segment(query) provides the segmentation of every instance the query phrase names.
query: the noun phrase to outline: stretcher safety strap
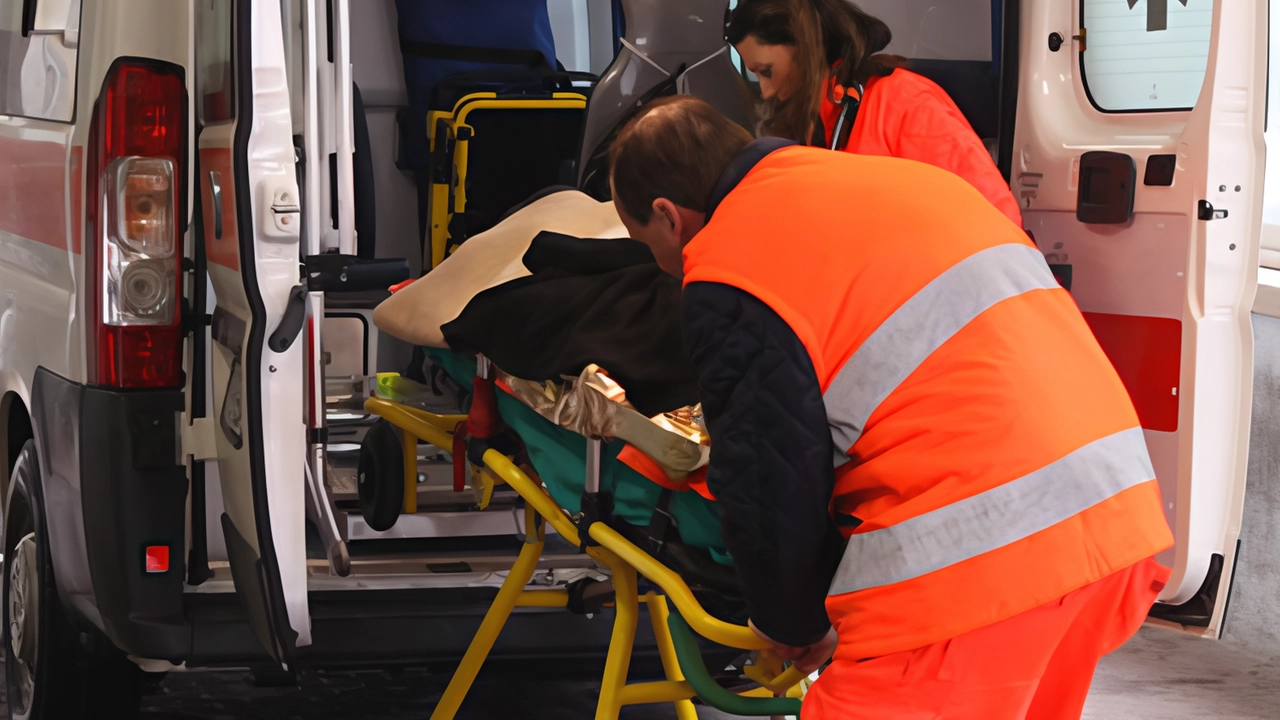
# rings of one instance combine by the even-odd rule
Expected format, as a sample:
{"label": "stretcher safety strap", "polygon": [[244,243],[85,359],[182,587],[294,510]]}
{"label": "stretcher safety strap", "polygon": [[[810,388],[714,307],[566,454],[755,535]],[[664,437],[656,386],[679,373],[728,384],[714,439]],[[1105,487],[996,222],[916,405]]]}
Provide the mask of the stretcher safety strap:
{"label": "stretcher safety strap", "polygon": [[838,467],[849,461],[848,453],[860,437],[869,418],[881,403],[937,349],[981,314],[998,303],[1031,291],[1059,287],[1040,252],[1034,248],[1020,244],[1008,244],[985,249],[961,261],[941,274],[904,303],[873,332],[844,364],[824,392],[824,399],[833,441],[834,464]]}
{"label": "stretcher safety strap", "polygon": [[1019,541],[1074,516],[1126,490],[1156,478],[1140,426],[1096,440],[1028,475],[889,527],[851,536],[828,594],[838,595],[910,580]]}

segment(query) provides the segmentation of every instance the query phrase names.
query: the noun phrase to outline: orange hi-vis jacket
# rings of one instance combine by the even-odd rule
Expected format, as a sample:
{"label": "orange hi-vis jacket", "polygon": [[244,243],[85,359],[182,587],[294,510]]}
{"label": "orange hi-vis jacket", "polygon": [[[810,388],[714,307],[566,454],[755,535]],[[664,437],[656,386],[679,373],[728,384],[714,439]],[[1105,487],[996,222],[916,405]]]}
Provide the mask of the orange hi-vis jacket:
{"label": "orange hi-vis jacket", "polygon": [[[849,133],[847,143],[838,148],[850,153],[896,157],[924,162],[952,172],[968,181],[1017,226],[1022,227],[1021,208],[988,151],[963,114],[943,89],[929,79],[904,69],[897,69],[886,77],[872,77],[864,88],[854,124]],[[826,134],[833,133],[844,106],[831,101],[832,94],[842,99],[845,89],[828,87],[823,94],[821,114]]]}
{"label": "orange hi-vis jacket", "polygon": [[876,657],[945,640],[1037,607],[1167,549],[1173,543],[1139,422],[1126,390],[1067,292],[1060,287],[1027,236],[961,178],[923,163],[792,146],[770,152],[714,207],[706,227],[684,248],[684,283],[726,283],[768,304],[794,331],[812,359],[830,425],[836,476],[831,508],[849,541],[827,597],[827,611],[840,636],[837,660]]}

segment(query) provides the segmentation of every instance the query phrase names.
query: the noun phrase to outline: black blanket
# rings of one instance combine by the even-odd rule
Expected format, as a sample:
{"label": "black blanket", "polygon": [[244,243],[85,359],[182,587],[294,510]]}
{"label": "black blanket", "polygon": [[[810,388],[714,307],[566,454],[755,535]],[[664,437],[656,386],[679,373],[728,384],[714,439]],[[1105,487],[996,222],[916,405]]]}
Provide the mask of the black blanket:
{"label": "black blanket", "polygon": [[560,380],[563,375],[577,376],[590,363],[598,364],[623,386],[631,403],[643,414],[652,415],[697,403],[697,379],[682,339],[681,282],[660,270],[648,248],[635,240],[586,240],[548,232],[537,235],[522,261],[533,274],[477,294],[456,319],[442,327],[445,340],[454,350],[483,353],[505,372],[531,381]]}

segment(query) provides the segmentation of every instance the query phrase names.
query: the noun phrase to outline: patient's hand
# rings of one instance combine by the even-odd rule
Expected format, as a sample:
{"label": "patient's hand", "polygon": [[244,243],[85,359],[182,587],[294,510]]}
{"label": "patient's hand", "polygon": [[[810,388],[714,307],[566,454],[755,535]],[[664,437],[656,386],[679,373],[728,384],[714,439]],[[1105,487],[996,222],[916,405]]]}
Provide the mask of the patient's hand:
{"label": "patient's hand", "polygon": [[797,647],[778,643],[758,629],[750,620],[747,624],[758,637],[770,644],[775,653],[784,660],[793,662],[799,670],[807,675],[815,671],[831,658],[837,644],[837,637],[834,628],[830,629],[826,635],[818,642],[804,647]]}

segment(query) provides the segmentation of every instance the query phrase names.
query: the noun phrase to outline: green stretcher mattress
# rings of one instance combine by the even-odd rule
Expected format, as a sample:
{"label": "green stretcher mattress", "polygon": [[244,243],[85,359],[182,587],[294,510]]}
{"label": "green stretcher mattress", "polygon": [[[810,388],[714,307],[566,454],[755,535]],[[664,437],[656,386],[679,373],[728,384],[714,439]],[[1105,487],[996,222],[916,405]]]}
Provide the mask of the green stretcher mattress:
{"label": "green stretcher mattress", "polygon": [[[530,461],[554,499],[569,513],[578,513],[585,480],[586,438],[556,425],[508,393],[500,391],[496,393],[499,411],[504,421],[525,443]],[[601,447],[601,490],[611,492],[614,502],[614,514],[624,522],[639,527],[648,527],[662,488],[616,459],[625,444],[619,439]],[[705,549],[721,564],[732,565],[732,561],[724,547],[721,532],[721,514],[717,505],[694,492],[677,492],[672,495],[670,509],[682,541],[689,546]],[[476,373],[475,356],[430,347],[427,355],[461,387],[470,388]]]}

